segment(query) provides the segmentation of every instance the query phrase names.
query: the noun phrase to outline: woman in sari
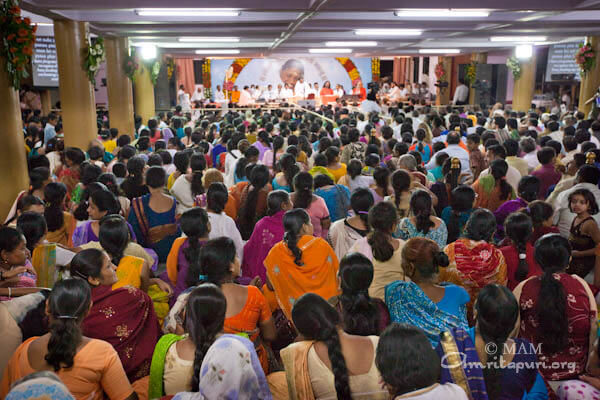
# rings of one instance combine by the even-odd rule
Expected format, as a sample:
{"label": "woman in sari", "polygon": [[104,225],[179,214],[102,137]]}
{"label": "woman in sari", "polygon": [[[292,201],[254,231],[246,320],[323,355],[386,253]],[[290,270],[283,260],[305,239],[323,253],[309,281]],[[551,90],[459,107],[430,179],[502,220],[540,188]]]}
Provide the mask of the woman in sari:
{"label": "woman in sari", "polygon": [[117,352],[127,375],[132,382],[148,375],[153,351],[160,334],[158,321],[149,296],[140,290],[132,287],[113,289],[118,280],[115,266],[105,252],[97,249],[86,249],[77,254],[71,262],[71,275],[87,282],[91,288],[92,298],[92,306],[89,313],[83,321],[82,326],[83,333],[88,336],[106,341],[112,345]]}
{"label": "woman in sari", "polygon": [[481,289],[488,284],[495,283],[502,285],[507,285],[507,267],[502,252],[491,243],[496,229],[496,221],[494,216],[488,209],[477,209],[472,214],[466,225],[463,237],[448,245],[444,250],[450,260],[450,265],[439,273],[439,282],[449,282],[464,287],[469,294],[471,300],[467,305],[467,309],[469,321],[473,321],[473,303]]}
{"label": "woman in sari", "polygon": [[[519,399],[524,398],[547,399],[548,395],[543,379],[539,373],[535,346],[525,338],[509,338],[518,323],[519,307],[515,298],[507,287],[496,284],[492,284],[483,288],[478,295],[476,305],[477,314],[475,327],[467,328],[458,327],[443,333],[437,351],[441,358],[442,365],[440,382],[444,384],[451,383],[459,385],[467,394],[469,399],[478,400],[497,399]],[[482,369],[482,364],[487,366]]]}
{"label": "woman in sari", "polygon": [[310,292],[315,293],[326,299],[330,298],[339,294],[337,281],[338,265],[338,259],[330,245],[324,239],[312,236],[313,230],[310,218],[304,209],[294,209],[284,213],[283,222],[285,232],[283,240],[275,245],[269,252],[264,262],[267,274],[267,285],[269,290],[274,292],[279,306],[287,318],[291,321],[291,311],[296,300],[305,293]]}
{"label": "woman in sari", "polygon": [[267,199],[267,215],[257,222],[251,236],[244,246],[243,259],[241,269],[242,274],[241,278],[244,283],[248,283],[253,279],[259,277],[262,283],[267,282],[266,268],[265,270],[264,261],[272,247],[282,241],[284,236],[283,219],[284,214],[293,207],[289,197],[288,193],[282,190],[276,190],[269,193]]}
{"label": "woman in sari", "polygon": [[31,255],[27,247],[25,238],[19,230],[9,227],[1,227],[0,232],[0,288],[9,288],[9,294],[8,298],[0,297],[0,301],[10,300],[11,288],[32,288],[36,286],[37,277],[35,271],[31,266],[28,261]]}
{"label": "woman in sari", "polygon": [[251,342],[244,338],[236,335],[224,334],[218,338],[208,350],[201,367],[197,373],[199,382],[198,392],[194,393],[186,392],[177,394],[172,400],[208,400],[229,399],[250,400],[254,399],[271,400],[272,396],[264,373],[261,368]]}
{"label": "woman in sari", "polygon": [[373,262],[374,272],[373,282],[369,288],[369,296],[385,300],[385,286],[395,281],[407,279],[401,265],[401,254],[405,241],[393,238],[392,233],[396,231],[398,220],[396,208],[389,202],[380,202],[369,210],[368,218],[371,231],[367,236],[356,241],[352,246],[349,251],[362,253]]}
{"label": "woman in sari", "polygon": [[352,193],[350,200],[350,204],[354,214],[353,216],[339,220],[333,223],[328,233],[328,240],[332,245],[338,259],[344,257],[355,242],[360,239],[365,237],[369,233],[368,215],[368,211],[374,205],[374,200],[371,191],[365,188],[360,188]]}
{"label": "woman in sari", "polygon": [[475,203],[475,208],[486,208],[493,212],[497,210],[506,201],[515,199],[515,195],[514,190],[510,184],[506,181],[506,174],[508,170],[508,164],[503,160],[495,160],[490,165],[490,174],[481,177],[472,185],[477,195]]}
{"label": "woman in sari", "polygon": [[359,253],[349,253],[340,260],[339,278],[342,294],[329,299],[329,303],[336,308],[343,323],[344,331],[349,334],[363,336],[380,335],[390,322],[390,315],[384,302],[380,299],[370,298],[368,290],[373,278],[373,264],[367,257]]}
{"label": "woman in sari", "polygon": [[362,400],[360,399],[380,400],[389,399],[389,395],[380,383],[380,376],[375,364],[375,354],[378,342],[378,336],[360,336],[348,334],[343,330],[338,312],[321,297],[314,293],[306,293],[295,302],[292,312],[293,322],[304,340],[293,344],[282,350],[281,354],[287,378],[290,400],[311,400],[329,398]]}
{"label": "woman in sari", "polygon": [[254,344],[265,373],[269,372],[269,363],[264,342],[270,342],[276,339],[276,332],[270,308],[265,297],[256,286],[244,286],[234,283],[234,279],[240,275],[240,262],[236,254],[234,242],[230,239],[225,237],[215,239],[210,240],[201,248],[198,260],[190,265],[190,277],[189,286],[194,286],[203,282],[209,282],[221,287],[227,300],[227,316],[224,327],[224,332],[237,334],[242,333],[247,335]]}
{"label": "woman in sari", "polygon": [[[543,275],[532,277],[520,283],[514,291],[519,306],[521,320],[519,336],[527,339],[541,348],[540,358],[546,362],[540,366],[540,372],[554,390],[562,380],[574,379],[585,372],[597,335],[597,305],[592,292],[587,283],[581,277],[565,273],[571,256],[571,247],[567,239],[557,234],[550,234],[542,237],[535,243],[535,259],[543,271]],[[558,367],[553,368],[551,364]]]}
{"label": "woman in sari", "polygon": [[181,175],[177,178],[170,190],[171,195],[177,200],[177,214],[181,214],[186,211],[194,207],[196,197],[204,193],[205,189],[203,183],[203,172],[206,168],[206,160],[203,154],[195,153],[189,158],[189,165],[192,172]]}
{"label": "woman in sari", "polygon": [[44,212],[44,216],[46,220],[48,229],[47,240],[65,246],[72,247],[72,236],[76,226],[76,221],[71,213],[64,211],[67,192],[67,187],[62,183],[57,183],[51,182],[44,188],[44,199],[46,203],[46,208]]}
{"label": "woman in sari", "polygon": [[400,222],[397,230],[395,236],[405,240],[415,237],[423,237],[428,238],[434,241],[442,248],[447,244],[448,231],[445,222],[432,214],[432,200],[430,195],[427,191],[421,190],[417,190],[411,195],[410,204],[410,212],[412,216],[403,218]]}
{"label": "woman in sari", "polygon": [[469,295],[462,287],[451,284],[443,285],[438,284],[437,275],[440,267],[444,268],[449,265],[448,257],[440,249],[434,241],[424,238],[412,238],[407,241],[402,251],[402,267],[410,281],[396,281],[385,287],[386,301],[393,322],[407,323],[423,330],[433,347],[437,346],[442,332],[459,327],[464,329],[468,328],[466,313],[466,305],[469,301]]}
{"label": "woman in sari", "polygon": [[31,374],[14,383],[11,390],[7,395],[6,400],[32,400],[40,397],[55,400],[76,400],[57,375],[51,372],[45,371],[39,371]]}
{"label": "woman in sari", "polygon": [[47,302],[46,312],[49,319],[49,332],[41,336],[29,338],[15,351],[4,372],[0,388],[0,398],[6,398],[12,384],[22,378],[37,371],[46,370],[53,370],[77,400],[100,400],[107,397],[113,399],[135,400],[139,397],[135,393],[115,351],[109,343],[84,336],[82,323],[90,309],[92,299],[89,286],[82,280],[70,279],[58,282],[53,289]]}
{"label": "woman in sari", "polygon": [[170,300],[170,304],[172,307],[179,295],[187,289],[198,278],[191,275],[190,265],[197,262],[200,250],[208,240],[208,237],[211,227],[206,210],[196,207],[183,213],[180,218],[179,222],[182,230],[185,236],[176,239],[168,255],[166,266],[166,270],[161,276],[162,279],[170,283],[173,289],[173,293]]}
{"label": "woman in sari", "polygon": [[314,232],[314,236],[319,237],[326,238],[328,230],[331,224],[331,221],[327,205],[322,197],[313,194],[313,178],[311,174],[306,172],[301,172],[296,175],[294,179],[294,185],[295,191],[290,195],[295,208],[304,208],[310,217]]}
{"label": "woman in sari", "polygon": [[185,335],[168,334],[161,337],[157,344],[153,354],[151,366],[148,397],[152,399],[187,391],[198,392],[198,376],[204,359],[210,346],[215,342],[216,337],[222,333],[224,324],[227,302],[222,292],[217,286],[210,284],[204,284],[197,287],[186,295],[185,316],[182,323]]}
{"label": "woman in sari", "polygon": [[256,165],[251,169],[249,177],[250,182],[246,183],[240,183],[234,187],[231,193],[236,200],[237,210],[237,223],[242,239],[247,240],[249,239],[254,229],[256,223],[265,215],[267,207],[267,195],[272,189],[269,183],[270,175],[268,167],[261,165]]}
{"label": "woman in sari", "polygon": [[131,225],[139,243],[154,250],[158,255],[159,263],[166,263],[167,257],[176,238],[180,236],[181,232],[176,220],[176,209],[177,201],[172,197],[164,194],[164,189],[166,181],[166,177],[164,169],[158,166],[153,166],[146,171],[146,183],[151,193],[132,200],[132,212],[129,213],[128,221]]}
{"label": "woman in sari", "polygon": [[81,164],[86,160],[85,154],[81,149],[74,147],[69,147],[64,151],[65,164],[58,174],[58,180],[66,186],[67,195],[67,199],[71,199],[74,190],[79,182],[81,174]]}
{"label": "woman in sari", "polygon": [[237,255],[240,260],[243,258],[244,242],[234,220],[224,212],[228,199],[228,192],[226,186],[221,182],[214,182],[207,189],[207,202],[206,209],[211,227],[209,235],[209,239],[225,236],[231,238],[235,243]]}
{"label": "woman in sari", "polygon": [[350,192],[346,186],[334,183],[328,175],[318,174],[314,179],[315,194],[324,200],[329,213],[331,222],[335,222],[339,220],[347,217],[350,204]]}

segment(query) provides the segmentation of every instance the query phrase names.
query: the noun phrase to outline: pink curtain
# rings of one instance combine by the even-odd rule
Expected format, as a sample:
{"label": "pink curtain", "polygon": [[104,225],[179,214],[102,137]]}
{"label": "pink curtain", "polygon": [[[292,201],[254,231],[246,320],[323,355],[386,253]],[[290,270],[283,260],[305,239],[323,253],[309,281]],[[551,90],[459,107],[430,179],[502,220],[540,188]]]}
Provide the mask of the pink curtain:
{"label": "pink curtain", "polygon": [[184,85],[184,89],[186,93],[192,94],[195,89],[194,66],[194,60],[191,58],[175,58],[176,70],[177,88],[178,90],[180,85]]}
{"label": "pink curtain", "polygon": [[411,59],[404,57],[395,57],[393,61],[393,79],[396,83],[401,84],[405,84],[406,82],[407,62]]}

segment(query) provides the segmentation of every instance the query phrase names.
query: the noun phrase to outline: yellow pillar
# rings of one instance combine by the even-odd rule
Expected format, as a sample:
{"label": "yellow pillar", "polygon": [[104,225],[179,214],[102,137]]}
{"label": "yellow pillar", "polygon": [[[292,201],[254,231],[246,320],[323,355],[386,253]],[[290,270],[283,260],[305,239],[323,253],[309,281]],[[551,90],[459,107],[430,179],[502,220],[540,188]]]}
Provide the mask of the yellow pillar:
{"label": "yellow pillar", "polygon": [[54,29],[59,71],[59,90],[66,147],[77,147],[85,151],[87,150],[91,141],[97,137],[97,123],[94,90],[83,67],[83,55],[82,50],[86,44],[86,34],[89,29],[88,23],[69,20],[54,20]]}
{"label": "yellow pillar", "polygon": [[535,47],[531,58],[527,60],[520,60],[521,64],[521,75],[519,79],[515,80],[513,93],[512,108],[515,111],[520,111],[527,112],[531,107],[534,93],[536,69],[536,53]]}
{"label": "yellow pillar", "polygon": [[41,104],[42,110],[42,115],[48,115],[51,109],[52,109],[51,98],[51,94],[50,90],[42,90],[40,93]]}
{"label": "yellow pillar", "polygon": [[154,117],[155,115],[154,87],[150,79],[150,69],[142,62],[139,69],[135,74],[134,85],[135,89],[134,93],[135,109],[136,114],[141,116],[143,124],[147,124],[148,120]]}
{"label": "yellow pillar", "polygon": [[[471,56],[471,61],[480,64],[486,64],[487,62],[487,53],[472,53]],[[470,87],[469,94],[469,104],[474,104],[475,100],[475,89],[471,88]],[[472,81],[471,84],[473,83]]]}
{"label": "yellow pillar", "polygon": [[128,37],[120,37],[118,38],[109,38],[105,39],[107,80],[108,102],[109,119],[111,128],[117,128],[120,134],[127,134],[134,137],[134,120],[133,97],[131,82],[124,72],[123,67],[125,61],[128,54]]}
{"label": "yellow pillar", "polygon": [[3,123],[2,146],[0,146],[0,182],[4,182],[0,197],[0,222],[4,221],[16,197],[20,191],[27,189],[29,182],[27,167],[26,152],[24,144],[19,97],[18,92],[10,86],[7,72],[6,71],[6,60],[0,56],[0,119]]}
{"label": "yellow pillar", "polygon": [[[579,101],[579,110],[584,112],[586,118],[592,107],[592,103],[585,105],[588,100],[594,96],[600,85],[600,61],[598,59],[593,68],[582,77],[581,81]],[[591,45],[596,54],[600,54],[600,37],[596,36],[588,37],[587,40]]]}
{"label": "yellow pillar", "polygon": [[439,57],[439,61],[442,65],[446,73],[444,78],[444,81],[448,83],[448,87],[447,87],[442,90],[438,87],[437,92],[436,105],[446,105],[450,103],[450,85],[452,73],[452,57]]}

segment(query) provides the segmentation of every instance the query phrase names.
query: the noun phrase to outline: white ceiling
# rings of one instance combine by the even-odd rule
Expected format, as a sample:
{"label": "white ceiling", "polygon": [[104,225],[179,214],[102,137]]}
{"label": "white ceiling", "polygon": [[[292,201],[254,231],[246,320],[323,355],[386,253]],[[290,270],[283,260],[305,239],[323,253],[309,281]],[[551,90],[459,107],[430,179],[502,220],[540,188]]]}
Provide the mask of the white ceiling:
{"label": "white ceiling", "polygon": [[[194,54],[195,49],[240,49],[240,56],[254,57],[299,54],[308,54],[308,48],[324,48],[326,41],[375,40],[379,46],[368,48],[353,48],[352,55],[369,56],[385,56],[417,54],[419,49],[446,48],[459,49],[466,53],[513,47],[515,42],[490,42],[490,36],[505,36],[528,35],[547,36],[547,42],[554,42],[580,40],[584,35],[600,35],[600,0],[549,0],[521,1],[515,0],[493,1],[453,0],[454,7],[489,11],[489,17],[468,18],[396,17],[393,11],[405,9],[405,2],[383,0],[367,3],[363,0],[283,0],[273,1],[229,0],[173,0],[168,2],[155,0],[21,0],[22,8],[36,15],[34,21],[47,22],[39,18],[64,18],[89,22],[93,33],[105,36],[128,36],[132,43],[154,42],[165,52],[175,54]],[[188,16],[168,17],[164,16],[150,17],[137,15],[135,10],[141,8],[191,8],[200,6],[208,8],[224,8],[240,10],[238,17],[196,17]],[[422,29],[423,35],[406,37],[380,36],[356,36],[354,30],[367,28]],[[177,38],[186,36],[239,37],[240,43],[181,43]],[[420,8],[435,9],[448,7],[448,2],[443,0],[424,0],[417,3]],[[41,34],[52,28],[42,27]]]}

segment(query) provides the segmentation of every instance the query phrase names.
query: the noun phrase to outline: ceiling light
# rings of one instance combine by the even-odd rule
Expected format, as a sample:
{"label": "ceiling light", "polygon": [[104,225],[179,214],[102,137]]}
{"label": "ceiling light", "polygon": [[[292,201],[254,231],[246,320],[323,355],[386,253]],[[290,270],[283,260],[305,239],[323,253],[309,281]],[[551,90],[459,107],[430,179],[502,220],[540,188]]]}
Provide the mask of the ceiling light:
{"label": "ceiling light", "polygon": [[487,17],[489,16],[489,11],[475,10],[447,9],[408,9],[406,10],[395,11],[395,15],[399,17],[416,17],[435,18],[439,17],[452,18],[464,18]]}
{"label": "ceiling light", "polygon": [[208,49],[200,49],[195,51],[196,54],[208,54],[212,55],[215,54],[239,54],[241,50],[235,49],[218,49],[214,50]]}
{"label": "ceiling light", "polygon": [[144,44],[140,47],[141,51],[141,55],[144,60],[151,60],[156,58],[157,52],[157,48],[155,45],[149,44]]}
{"label": "ceiling light", "polygon": [[496,42],[542,42],[546,41],[547,37],[545,36],[492,36],[489,41]]}
{"label": "ceiling light", "polygon": [[358,35],[387,36],[417,36],[421,35],[423,31],[419,29],[357,29],[354,34]]}
{"label": "ceiling light", "polygon": [[169,17],[173,16],[190,17],[231,17],[240,15],[241,12],[233,9],[205,8],[147,8],[145,9],[141,9],[135,10],[136,14],[140,16],[150,16]]}
{"label": "ceiling light", "polygon": [[533,46],[530,44],[524,44],[516,46],[515,51],[515,56],[519,59],[528,59],[532,57],[533,53]]}
{"label": "ceiling light", "polygon": [[53,23],[41,22],[33,22],[29,25],[47,26],[53,26]]}
{"label": "ceiling light", "polygon": [[329,41],[324,44],[328,47],[342,47],[346,46],[359,47],[374,47],[378,45],[379,44],[375,41]]}
{"label": "ceiling light", "polygon": [[460,49],[419,49],[419,53],[422,54],[456,54],[460,53]]}
{"label": "ceiling light", "polygon": [[181,42],[239,42],[241,38],[233,37],[180,37],[178,40]]}
{"label": "ceiling light", "polygon": [[345,48],[312,48],[308,50],[311,53],[351,53],[353,49]]}

